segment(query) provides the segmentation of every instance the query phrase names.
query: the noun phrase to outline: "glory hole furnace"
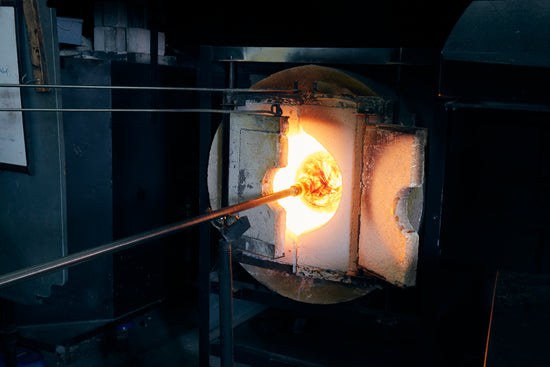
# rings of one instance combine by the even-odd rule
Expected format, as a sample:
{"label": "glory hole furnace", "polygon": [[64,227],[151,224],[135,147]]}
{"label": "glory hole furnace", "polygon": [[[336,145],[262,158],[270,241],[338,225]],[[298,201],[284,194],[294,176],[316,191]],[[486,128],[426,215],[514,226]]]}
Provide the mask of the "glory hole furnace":
{"label": "glory hole furnace", "polygon": [[[418,232],[422,215],[423,199],[425,130],[392,124],[392,102],[377,95],[364,84],[344,72],[330,68],[308,65],[281,71],[255,84],[253,88],[291,89],[297,84],[300,92],[295,94],[264,96],[240,96],[237,101],[239,111],[270,110],[274,103],[282,108],[282,117],[241,113],[231,115],[229,138],[229,204],[234,204],[298,184],[307,186],[308,196],[291,197],[239,213],[248,216],[251,227],[236,245],[243,253],[241,264],[253,277],[273,291],[295,300],[311,303],[338,303],[364,295],[384,282],[403,287],[415,286],[419,241]],[[220,157],[221,132],[217,131],[211,148],[208,171],[208,186],[212,209],[218,209],[221,188]]]}

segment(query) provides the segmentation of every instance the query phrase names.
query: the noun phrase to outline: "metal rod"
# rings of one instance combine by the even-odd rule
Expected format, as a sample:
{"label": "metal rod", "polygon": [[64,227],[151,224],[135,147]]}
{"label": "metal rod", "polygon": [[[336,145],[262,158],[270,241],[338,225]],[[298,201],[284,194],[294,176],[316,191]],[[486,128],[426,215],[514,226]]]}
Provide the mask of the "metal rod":
{"label": "metal rod", "polygon": [[40,84],[14,84],[0,83],[0,88],[6,87],[29,88],[45,88],[68,89],[97,89],[120,90],[146,90],[169,91],[217,92],[224,93],[228,92],[235,93],[295,93],[300,91],[297,89],[263,89],[241,88],[214,88],[192,87],[174,87],[152,86],[113,86],[91,85],[76,85]]}
{"label": "metal rod", "polygon": [[209,109],[114,109],[110,108],[106,109],[96,108],[4,108],[0,107],[0,111],[13,112],[146,112],[156,112],[179,113],[210,113],[233,114],[259,114],[276,115],[277,113],[270,110],[231,110]]}
{"label": "metal rod", "polygon": [[105,255],[126,249],[172,234],[199,224],[211,220],[266,204],[289,196],[295,196],[300,195],[302,190],[300,186],[292,186],[291,188],[253,199],[192,218],[178,222],[139,234],[128,237],[100,246],[65,256],[55,260],[21,269],[4,275],[0,276],[0,288],[36,278],[70,267],[92,260],[100,256]]}
{"label": "metal rod", "polygon": [[[199,242],[198,257],[198,290],[199,323],[198,348],[198,367],[210,367],[210,300],[211,286],[210,281],[211,259],[211,229],[208,223],[204,223],[198,227],[198,238]],[[207,186],[207,172],[212,132],[212,126],[213,114],[201,114],[199,118],[200,123],[199,130],[199,175],[198,179],[199,189],[199,209],[201,213],[206,211],[209,207],[209,200]],[[197,84],[207,86],[213,85],[210,58],[209,54],[201,50],[200,55],[200,67],[197,73]],[[198,95],[201,108],[212,108],[212,99],[210,94],[202,93]]]}
{"label": "metal rod", "polygon": [[232,288],[233,290],[232,273],[231,242],[221,238],[219,242],[220,260],[219,283],[219,307],[220,327],[221,367],[233,367],[234,358],[233,353],[233,309]]}
{"label": "metal rod", "polygon": [[[232,273],[231,242],[224,239],[220,239],[219,244],[219,255],[220,265],[219,280],[220,284],[219,303],[221,358],[221,367],[233,367],[233,314],[232,285]],[[229,203],[229,176],[230,124],[231,120],[229,115],[224,115],[222,122],[222,180],[221,205],[226,207]],[[233,90],[235,86],[235,66],[234,62],[230,62],[228,66],[228,87]],[[225,105],[230,108],[232,100],[232,93],[226,93],[225,98]]]}

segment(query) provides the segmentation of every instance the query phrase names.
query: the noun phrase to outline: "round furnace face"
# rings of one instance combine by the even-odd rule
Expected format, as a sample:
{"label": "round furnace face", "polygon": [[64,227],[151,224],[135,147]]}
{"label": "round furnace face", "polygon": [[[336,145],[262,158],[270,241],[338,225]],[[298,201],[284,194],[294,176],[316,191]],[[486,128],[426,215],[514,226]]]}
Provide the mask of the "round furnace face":
{"label": "round furnace face", "polygon": [[[278,102],[283,112],[283,117],[240,114],[232,114],[230,123],[229,190],[229,204],[234,204],[298,184],[302,186],[304,194],[299,197],[291,197],[240,213],[248,217],[252,226],[235,245],[243,254],[241,264],[252,276],[269,289],[282,295],[301,302],[327,304],[348,301],[364,295],[380,287],[382,276],[364,276],[369,269],[360,263],[368,243],[361,244],[360,229],[372,223],[367,205],[373,196],[364,190],[374,181],[367,172],[375,169],[386,174],[399,176],[392,167],[397,166],[404,178],[396,181],[397,191],[389,187],[392,208],[401,214],[404,201],[399,198],[410,193],[408,172],[398,165],[375,167],[377,162],[384,162],[377,155],[383,156],[395,139],[385,133],[377,140],[368,140],[382,147],[378,152],[364,144],[371,135],[365,123],[365,116],[358,113],[358,100],[364,97],[377,97],[373,91],[358,80],[339,70],[313,65],[307,65],[278,72],[256,83],[252,88],[271,89],[291,89],[298,85],[299,95]],[[221,186],[220,161],[221,129],[218,129],[211,148],[208,171],[208,185],[212,209],[218,209]],[[274,99],[266,96],[263,100],[249,100],[238,108],[244,111],[270,110]],[[402,225],[405,217],[396,219],[394,214],[387,212],[385,221],[391,221],[390,226],[409,230],[410,226]],[[414,146],[415,136],[406,138],[402,149]],[[375,248],[376,254],[368,259],[380,257],[384,261],[385,249]],[[412,271],[408,269],[397,269],[395,283],[401,282],[401,273]]]}

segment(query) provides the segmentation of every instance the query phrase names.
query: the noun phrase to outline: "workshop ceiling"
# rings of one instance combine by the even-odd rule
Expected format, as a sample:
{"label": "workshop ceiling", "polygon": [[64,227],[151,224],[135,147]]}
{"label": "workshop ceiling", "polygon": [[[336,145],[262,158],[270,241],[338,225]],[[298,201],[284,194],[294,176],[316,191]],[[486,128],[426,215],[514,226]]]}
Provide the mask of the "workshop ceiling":
{"label": "workshop ceiling", "polygon": [[[200,45],[268,46],[331,47],[442,47],[452,28],[471,0],[463,0],[450,2],[393,0],[340,3],[303,2],[188,2],[165,0],[138,0],[131,3],[140,4],[149,9],[151,16],[150,21],[155,22],[153,15],[157,14],[156,22],[160,31],[166,32],[167,42],[178,48]],[[93,7],[94,1],[48,0],[48,5],[57,8],[59,14],[84,18],[93,16]]]}

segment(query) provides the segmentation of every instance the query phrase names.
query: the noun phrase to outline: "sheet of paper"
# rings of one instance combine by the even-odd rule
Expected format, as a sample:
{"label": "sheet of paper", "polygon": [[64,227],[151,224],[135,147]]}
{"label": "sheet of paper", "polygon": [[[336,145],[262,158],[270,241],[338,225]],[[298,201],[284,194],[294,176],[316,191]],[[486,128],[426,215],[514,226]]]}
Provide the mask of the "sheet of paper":
{"label": "sheet of paper", "polygon": [[[22,112],[0,111],[0,164],[5,164],[26,167],[27,163]],[[0,51],[0,83],[9,84],[19,84],[19,76],[17,46],[16,37],[14,7],[0,7]],[[0,108],[21,108],[21,99],[20,88],[8,87],[0,87]]]}

